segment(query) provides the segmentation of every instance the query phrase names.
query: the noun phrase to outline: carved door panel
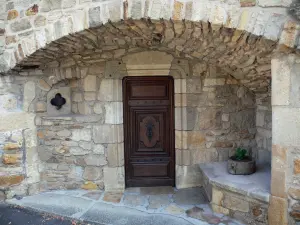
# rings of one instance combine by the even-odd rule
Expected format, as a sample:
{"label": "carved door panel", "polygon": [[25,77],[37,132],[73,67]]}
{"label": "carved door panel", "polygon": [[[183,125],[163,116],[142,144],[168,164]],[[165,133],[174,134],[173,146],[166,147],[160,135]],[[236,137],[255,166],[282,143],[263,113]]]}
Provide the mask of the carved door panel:
{"label": "carved door panel", "polygon": [[124,117],[125,145],[125,174],[127,187],[142,186],[175,186],[175,159],[174,136],[174,102],[173,98],[174,94],[174,83],[172,77],[164,76],[158,77],[127,77],[123,79]]}

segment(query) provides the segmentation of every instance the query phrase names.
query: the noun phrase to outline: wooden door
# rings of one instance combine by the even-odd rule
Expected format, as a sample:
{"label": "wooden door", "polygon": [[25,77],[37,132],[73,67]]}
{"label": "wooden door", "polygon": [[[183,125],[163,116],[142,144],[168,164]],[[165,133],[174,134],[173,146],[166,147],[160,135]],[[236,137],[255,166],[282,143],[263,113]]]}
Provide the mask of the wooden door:
{"label": "wooden door", "polygon": [[157,77],[125,77],[123,80],[124,116],[125,150],[125,171],[126,187],[161,186],[175,186],[175,158],[174,135],[174,82],[172,77],[166,76],[161,76]]}

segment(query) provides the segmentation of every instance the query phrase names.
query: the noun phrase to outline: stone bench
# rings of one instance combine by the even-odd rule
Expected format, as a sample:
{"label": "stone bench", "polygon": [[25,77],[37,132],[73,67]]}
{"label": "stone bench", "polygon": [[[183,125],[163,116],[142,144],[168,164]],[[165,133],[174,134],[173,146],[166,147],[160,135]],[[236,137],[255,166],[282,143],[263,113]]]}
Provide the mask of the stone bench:
{"label": "stone bench", "polygon": [[231,216],[236,219],[244,222],[248,224],[267,224],[267,216],[270,193],[271,169],[269,165],[258,165],[256,173],[247,176],[239,175],[232,175],[227,172],[227,162],[215,162],[213,163],[208,163],[200,164],[200,167],[204,182],[204,188],[211,203],[211,206],[214,212]]}

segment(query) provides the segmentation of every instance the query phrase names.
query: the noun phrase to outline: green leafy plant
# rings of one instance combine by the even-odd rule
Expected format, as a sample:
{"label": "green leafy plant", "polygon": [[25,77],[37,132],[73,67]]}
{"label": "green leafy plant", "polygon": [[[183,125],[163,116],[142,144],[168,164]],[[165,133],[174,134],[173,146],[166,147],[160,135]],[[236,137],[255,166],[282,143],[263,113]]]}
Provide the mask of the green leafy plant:
{"label": "green leafy plant", "polygon": [[247,152],[246,150],[241,148],[237,148],[235,154],[235,159],[240,161],[246,159],[247,157]]}

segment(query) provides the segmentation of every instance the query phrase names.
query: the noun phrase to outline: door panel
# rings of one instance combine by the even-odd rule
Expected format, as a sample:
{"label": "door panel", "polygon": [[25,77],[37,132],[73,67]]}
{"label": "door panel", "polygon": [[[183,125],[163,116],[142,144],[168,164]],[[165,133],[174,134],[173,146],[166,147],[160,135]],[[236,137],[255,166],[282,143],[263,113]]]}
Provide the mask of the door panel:
{"label": "door panel", "polygon": [[175,185],[175,161],[174,138],[174,105],[173,101],[174,91],[174,83],[172,77],[127,77],[123,79],[124,103],[124,119],[125,141],[125,168],[126,186],[165,186]]}

